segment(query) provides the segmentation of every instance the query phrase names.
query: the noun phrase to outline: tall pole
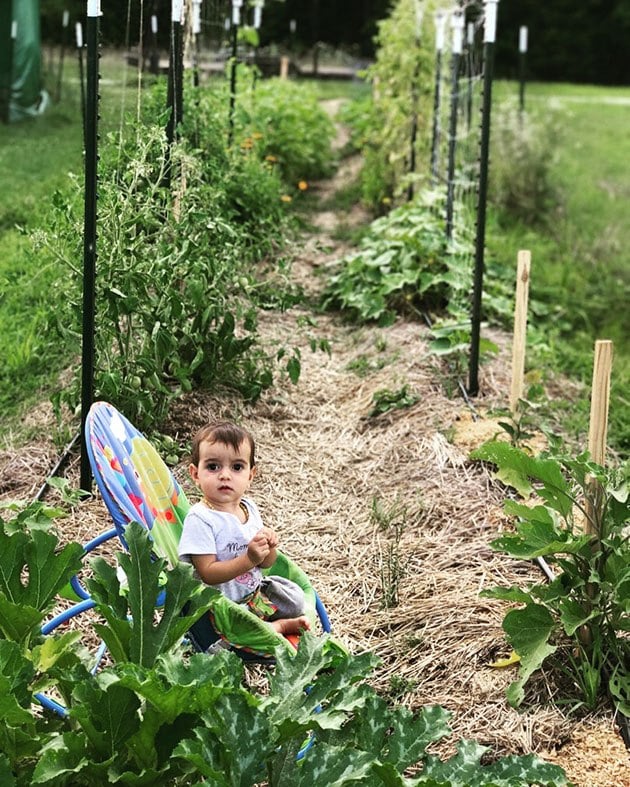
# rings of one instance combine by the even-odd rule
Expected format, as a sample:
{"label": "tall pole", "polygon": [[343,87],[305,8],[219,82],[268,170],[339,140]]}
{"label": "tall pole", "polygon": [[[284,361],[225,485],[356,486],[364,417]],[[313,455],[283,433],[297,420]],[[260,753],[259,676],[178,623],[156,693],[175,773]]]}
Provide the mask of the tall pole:
{"label": "tall pole", "polygon": [[229,118],[228,145],[231,145],[233,139],[234,125],[234,116],[236,96],[237,61],[238,49],[238,31],[241,20],[241,8],[243,0],[232,0],[232,22],[231,26],[232,38],[232,49],[230,79],[229,112]]}
{"label": "tall pole", "polygon": [[464,18],[461,11],[453,14],[451,22],[452,28],[451,99],[450,104],[447,189],[446,212],[446,235],[449,242],[452,238],[455,171],[455,162],[457,138],[457,122],[459,90],[459,69],[463,43]]}
{"label": "tall pole", "polygon": [[97,221],[97,189],[99,72],[98,74],[100,0],[87,0],[87,23],[86,28],[87,50],[87,81],[85,127],[85,200],[84,225],[83,304],[81,418],[81,433],[82,445],[80,469],[80,488],[89,493],[91,489],[91,471],[85,443],[85,425],[89,411],[93,401],[94,385],[94,353],[95,299]]}
{"label": "tall pole", "polygon": [[435,14],[436,50],[436,60],[433,117],[432,133],[431,156],[431,172],[433,183],[436,184],[438,180],[439,152],[440,123],[441,101],[441,70],[442,54],[444,47],[446,16],[444,12],[439,11]]}
{"label": "tall pole", "polygon": [[78,59],[81,103],[81,110],[83,131],[84,145],[85,147],[86,130],[85,132],[86,118],[86,107],[84,66],[83,57],[83,30],[81,22],[77,22],[75,25],[75,34]]}
{"label": "tall pole", "polygon": [[182,59],[182,34],[181,23],[183,7],[183,0],[171,0],[171,23],[169,69],[167,91],[167,102],[170,112],[166,132],[169,148],[175,139],[177,127],[183,118],[182,103],[183,84]]}
{"label": "tall pole", "polygon": [[475,28],[473,22],[467,22],[467,52],[468,68],[467,91],[466,112],[467,130],[469,131],[471,127],[472,112],[473,60],[474,50]]}
{"label": "tall pole", "polygon": [[413,176],[416,170],[416,146],[418,126],[418,109],[419,95],[418,84],[420,72],[420,67],[419,54],[423,12],[418,0],[415,0],[415,25],[414,48],[414,66],[411,89],[411,121],[409,171],[411,177],[407,193],[408,200],[412,200],[414,195],[414,189]]}
{"label": "tall pole", "polygon": [[528,45],[528,30],[527,26],[521,26],[519,30],[519,104],[520,112],[523,112],[525,105],[525,92],[526,70],[526,61]]}
{"label": "tall pole", "polygon": [[471,347],[469,361],[469,370],[468,393],[473,396],[477,395],[479,390],[478,377],[484,260],[489,149],[494,48],[495,43],[498,0],[484,0],[484,82],[480,144],[479,188],[478,192],[477,223],[475,250],[475,262],[471,316]]}
{"label": "tall pole", "polygon": [[12,20],[9,42],[8,71],[6,78],[6,91],[3,86],[2,94],[3,93],[2,99],[3,103],[2,110],[2,120],[8,124],[10,121],[10,112],[13,78],[13,58],[16,47],[15,45],[17,37],[17,20]]}
{"label": "tall pole", "polygon": [[264,0],[258,0],[253,10],[253,26],[256,33],[256,43],[254,49],[254,62],[252,87],[255,89],[258,73],[258,69],[257,67],[260,30],[262,23],[262,14],[264,6]]}
{"label": "tall pole", "polygon": [[151,49],[149,58],[150,72],[155,75],[159,75],[159,55],[157,33],[158,35],[158,17],[153,13],[150,18],[151,32]]}
{"label": "tall pole", "polygon": [[192,13],[193,54],[193,81],[194,87],[199,87],[200,82],[199,69],[200,40],[201,28],[201,8],[202,0],[193,0]]}
{"label": "tall pole", "polygon": [[60,101],[62,94],[62,86],[63,70],[67,32],[69,21],[69,12],[65,9],[62,16],[62,35],[59,67],[58,76],[57,93],[56,97],[58,102]]}

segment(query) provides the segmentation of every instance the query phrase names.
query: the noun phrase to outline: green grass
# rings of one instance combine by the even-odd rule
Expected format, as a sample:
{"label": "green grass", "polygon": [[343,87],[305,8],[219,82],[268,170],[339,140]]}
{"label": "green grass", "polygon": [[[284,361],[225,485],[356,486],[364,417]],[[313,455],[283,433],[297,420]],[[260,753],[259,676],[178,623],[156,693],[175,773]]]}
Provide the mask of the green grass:
{"label": "green grass", "polygon": [[[82,183],[83,159],[81,101],[76,62],[66,58],[61,101],[53,105],[39,118],[8,125],[0,124],[0,332],[3,348],[0,370],[0,411],[4,416],[0,430],[10,429],[12,423],[26,407],[41,398],[47,398],[55,387],[59,372],[71,363],[76,363],[81,343],[64,347],[46,340],[43,326],[55,305],[50,299],[50,284],[59,277],[58,266],[41,251],[35,252],[28,236],[45,225],[54,191],[66,183],[69,171],[76,173]],[[104,54],[100,62],[101,84],[101,136],[119,127],[125,114],[135,112],[136,94],[136,71],[125,66],[121,56]],[[51,96],[56,95],[56,77],[52,80],[43,78]]]}
{"label": "green grass", "polygon": [[[533,364],[545,363],[590,385],[594,342],[598,339],[611,339],[614,343],[614,355],[608,441],[624,456],[630,448],[630,429],[627,392],[630,378],[630,223],[627,219],[630,208],[630,137],[627,132],[630,109],[630,89],[561,84],[531,84],[526,87],[525,102],[527,114],[554,114],[559,128],[558,157],[553,176],[560,188],[562,199],[547,228],[527,228],[521,225],[490,225],[487,237],[488,253],[515,262],[518,249],[525,248],[532,251],[531,296],[553,311],[553,321],[540,320],[542,329],[531,355]],[[584,446],[590,405],[586,401],[579,403],[566,403],[564,422]],[[516,83],[499,82],[494,93],[495,102],[519,95]],[[530,314],[530,325],[537,326],[537,315]]]}

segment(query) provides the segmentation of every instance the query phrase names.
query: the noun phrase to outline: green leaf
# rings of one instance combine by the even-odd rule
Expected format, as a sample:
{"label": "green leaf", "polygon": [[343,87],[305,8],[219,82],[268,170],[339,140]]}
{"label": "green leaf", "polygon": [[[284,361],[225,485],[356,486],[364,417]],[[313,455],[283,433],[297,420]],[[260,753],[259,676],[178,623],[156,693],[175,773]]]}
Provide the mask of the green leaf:
{"label": "green leaf", "polygon": [[86,752],[96,761],[105,761],[116,757],[134,732],[136,732],[140,724],[139,710],[140,702],[134,692],[116,683],[106,685],[107,676],[103,675],[77,684],[73,693],[73,705],[70,711],[70,717],[80,726],[86,737]]}
{"label": "green leaf", "polygon": [[530,456],[520,449],[500,441],[490,441],[471,453],[471,458],[494,463],[498,468],[497,477],[506,484],[514,487],[523,497],[527,497],[532,491],[531,479],[540,482],[543,486],[537,489],[537,493],[565,518],[571,513],[573,503],[570,488],[562,473],[562,467],[558,461],[551,459],[538,459]]}
{"label": "green leaf", "polygon": [[557,648],[548,644],[548,640],[555,627],[554,621],[548,610],[540,605],[530,604],[522,609],[512,610],[508,612],[503,622],[503,628],[506,633],[511,646],[521,658],[518,680],[512,683],[508,689],[507,694],[508,700],[513,706],[518,707],[524,698],[523,687],[531,674],[542,665],[545,658],[555,652]]}
{"label": "green leaf", "polygon": [[29,533],[19,531],[9,536],[0,526],[0,593],[10,604],[21,605],[42,611],[48,610],[54,597],[67,583],[73,574],[80,570],[83,548],[78,543],[70,543],[58,550],[58,538],[53,534],[36,528]]}
{"label": "green leaf", "polygon": [[[110,649],[113,658],[118,661],[130,661],[148,667],[152,666],[159,655],[178,644],[191,625],[211,606],[220,591],[203,585],[194,577],[192,567],[182,563],[167,571],[165,560],[152,558],[150,538],[145,528],[133,521],[124,531],[130,554],[119,554],[118,559],[127,579],[128,585],[125,599],[120,592],[120,584],[113,570],[102,562],[94,561],[95,578],[88,580],[88,587],[97,601],[99,611],[107,621],[107,625],[94,625]],[[159,593],[165,590],[165,603],[160,612],[155,614],[155,606]],[[130,619],[127,613],[128,604]]]}
{"label": "green leaf", "polygon": [[45,617],[45,613],[21,603],[12,603],[0,592],[0,631],[4,637],[15,642],[21,643],[34,634],[39,634],[41,624]]}
{"label": "green leaf", "polygon": [[562,599],[559,604],[560,610],[560,618],[565,631],[568,636],[572,636],[578,629],[589,621],[598,618],[600,613],[596,609],[589,611],[585,610],[581,603],[571,599]]}
{"label": "green leaf", "polygon": [[283,782],[283,787],[288,787],[293,784],[297,787],[320,787],[324,785],[328,787],[341,787],[362,782],[369,777],[373,765],[377,760],[374,754],[349,748],[343,748],[325,744],[317,744],[306,756],[290,781]]}

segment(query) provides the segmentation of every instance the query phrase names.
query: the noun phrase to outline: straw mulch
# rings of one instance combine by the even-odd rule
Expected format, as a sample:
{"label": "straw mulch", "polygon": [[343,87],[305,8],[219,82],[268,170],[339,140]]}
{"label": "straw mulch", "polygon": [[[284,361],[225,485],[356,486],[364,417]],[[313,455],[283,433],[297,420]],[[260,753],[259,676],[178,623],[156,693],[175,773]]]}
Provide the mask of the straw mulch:
{"label": "straw mulch", "polygon": [[[267,313],[260,322],[261,335],[271,343],[290,336],[302,349],[302,374],[298,384],[282,383],[252,406],[202,393],[188,395],[173,406],[166,429],[183,446],[198,427],[215,418],[230,418],[244,423],[256,436],[259,468],[252,490],[267,523],[279,532],[282,548],[307,571],[327,608],[335,634],[354,652],[375,651],[383,661],[371,680],[378,690],[411,708],[437,703],[452,712],[453,738],[437,750],[443,755],[453,753],[456,740],[468,738],[490,746],[495,754],[535,752],[562,765],[578,787],[622,787],[629,784],[628,756],[608,706],[583,718],[572,717],[553,703],[562,696],[549,674],[536,678],[522,710],[511,709],[503,694],[517,672],[489,666],[508,652],[501,627],[505,604],[478,597],[482,588],[541,579],[536,567],[507,559],[491,550],[489,543],[508,523],[501,507],[507,491],[493,482],[486,468],[468,459],[469,450],[489,437],[487,419],[477,417],[460,397],[445,396],[444,371],[427,351],[427,330],[420,324],[401,321],[388,328],[347,326],[332,316],[318,316],[311,333],[331,341],[332,354],[314,353],[296,325],[297,310],[281,314]],[[45,438],[49,413],[40,411],[40,438],[16,453],[9,446],[0,452],[1,498],[27,498],[35,494],[60,451]],[[506,402],[508,393],[509,344],[506,337],[496,333],[501,355],[480,372],[481,396],[474,401],[477,413]],[[76,507],[63,526],[65,537],[86,540],[110,525],[98,497]],[[303,244],[295,262],[295,276],[312,285],[314,269],[326,265],[339,251],[332,240],[325,253],[313,241]],[[404,386],[419,399],[412,407],[371,416],[374,393]],[[193,498],[185,461],[174,470]],[[77,479],[76,460],[67,472]]]}

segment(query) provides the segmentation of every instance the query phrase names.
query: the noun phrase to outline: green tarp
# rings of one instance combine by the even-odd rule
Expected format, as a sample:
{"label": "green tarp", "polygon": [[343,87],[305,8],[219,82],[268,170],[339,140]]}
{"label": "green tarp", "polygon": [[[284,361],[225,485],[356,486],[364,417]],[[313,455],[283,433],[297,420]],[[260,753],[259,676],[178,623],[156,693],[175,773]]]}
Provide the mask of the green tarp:
{"label": "green tarp", "polygon": [[[0,0],[0,102],[3,121],[13,122],[42,113],[48,104],[48,96],[41,88],[41,57],[39,0]],[[12,29],[16,34],[12,38]]]}

